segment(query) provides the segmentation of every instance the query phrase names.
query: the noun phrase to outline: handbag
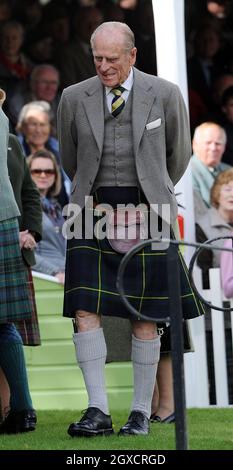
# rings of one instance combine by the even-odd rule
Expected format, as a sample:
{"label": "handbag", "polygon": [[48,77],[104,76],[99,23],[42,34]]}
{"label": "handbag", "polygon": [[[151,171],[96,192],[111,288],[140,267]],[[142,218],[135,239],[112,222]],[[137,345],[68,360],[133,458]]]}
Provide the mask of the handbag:
{"label": "handbag", "polygon": [[112,210],[107,213],[107,238],[110,245],[116,253],[124,254],[128,252],[132,247],[136,245],[142,240],[147,238],[147,227],[145,213],[140,209],[135,207],[131,208],[126,208],[122,209],[118,209]]}

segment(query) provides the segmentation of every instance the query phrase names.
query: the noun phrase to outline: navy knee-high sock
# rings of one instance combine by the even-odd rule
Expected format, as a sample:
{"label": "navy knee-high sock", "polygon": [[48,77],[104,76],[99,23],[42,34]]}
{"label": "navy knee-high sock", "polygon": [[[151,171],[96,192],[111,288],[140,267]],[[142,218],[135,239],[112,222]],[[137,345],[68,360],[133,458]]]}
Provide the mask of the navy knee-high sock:
{"label": "navy knee-high sock", "polygon": [[33,409],[32,402],[29,390],[24,354],[22,340],[14,325],[9,323],[0,325],[0,365],[5,375],[9,385],[10,391],[10,407],[12,411],[18,411],[26,409]]}

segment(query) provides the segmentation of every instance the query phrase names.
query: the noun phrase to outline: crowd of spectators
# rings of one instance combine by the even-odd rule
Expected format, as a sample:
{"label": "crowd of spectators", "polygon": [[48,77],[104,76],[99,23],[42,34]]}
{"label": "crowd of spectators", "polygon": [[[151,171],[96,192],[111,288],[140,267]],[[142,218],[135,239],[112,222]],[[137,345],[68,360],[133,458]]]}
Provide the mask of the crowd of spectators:
{"label": "crowd of spectators", "polygon": [[[6,92],[7,98],[4,109],[10,120],[11,130],[15,132],[20,107],[32,100],[45,100],[49,102],[55,115],[62,88],[93,76],[95,72],[89,41],[93,31],[101,22],[114,20],[126,22],[135,33],[137,52],[137,65],[142,71],[157,75],[155,35],[152,5],[152,0],[52,0],[48,1],[32,0],[0,0],[0,85]],[[187,63],[191,133],[193,133],[197,125],[208,119],[228,127],[228,113],[224,112],[225,102],[224,92],[229,86],[233,86],[233,0],[199,0],[195,2],[185,0],[185,16]]]}
{"label": "crowd of spectators", "polygon": [[155,38],[152,5],[151,0],[106,0],[88,0],[72,1],[52,0],[48,2],[41,2],[37,0],[8,1],[0,0],[0,85],[6,92],[7,98],[4,109],[10,120],[13,133],[17,124],[17,118],[21,107],[28,102],[35,99],[48,101],[55,114],[61,92],[63,88],[95,75],[95,69],[89,42],[91,34],[98,25],[104,21],[113,20],[122,21],[128,23],[135,33],[138,52],[138,67],[149,73],[156,74]]}

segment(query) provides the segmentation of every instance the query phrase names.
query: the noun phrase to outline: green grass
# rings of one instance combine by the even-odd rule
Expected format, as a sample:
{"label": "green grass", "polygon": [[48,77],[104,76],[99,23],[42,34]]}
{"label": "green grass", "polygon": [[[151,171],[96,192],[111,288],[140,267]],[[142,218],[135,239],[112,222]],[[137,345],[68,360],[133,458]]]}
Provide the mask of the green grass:
{"label": "green grass", "polygon": [[[79,418],[79,413],[72,411],[54,411],[38,411],[38,424],[35,432],[25,433],[17,435],[2,435],[0,438],[0,450],[109,450],[173,450],[176,448],[175,443],[175,427],[173,424],[163,425],[156,423],[151,425],[151,431],[148,437],[118,437],[117,435],[105,437],[87,438],[72,438],[68,436],[67,431],[68,425]],[[194,409],[188,410],[187,414],[189,449],[194,450],[233,450],[233,408],[228,409]],[[124,424],[127,419],[128,412],[113,411],[112,415],[116,432]]]}

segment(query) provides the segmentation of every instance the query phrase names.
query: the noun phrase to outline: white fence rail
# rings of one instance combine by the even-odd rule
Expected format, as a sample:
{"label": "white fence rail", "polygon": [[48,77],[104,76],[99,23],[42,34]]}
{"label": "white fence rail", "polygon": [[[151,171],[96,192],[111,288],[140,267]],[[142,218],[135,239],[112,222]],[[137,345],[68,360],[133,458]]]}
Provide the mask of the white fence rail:
{"label": "white fence rail", "polygon": [[[195,353],[184,354],[185,375],[186,397],[187,407],[206,407],[210,406],[207,354],[206,347],[206,341],[205,322],[204,317],[200,317],[189,322]],[[220,407],[226,407],[233,404],[229,403],[227,365],[225,335],[224,312],[211,309],[211,326],[213,343],[214,376],[216,396],[216,405]],[[218,306],[222,306],[224,301],[228,300],[224,296],[221,286],[219,269],[210,269],[210,288],[207,290],[202,290],[201,271],[196,267],[194,274],[195,283],[202,296],[212,304]],[[231,338],[233,338],[233,314],[231,311]],[[233,298],[230,302],[232,308],[233,306]],[[233,369],[230,373],[233,374]]]}

